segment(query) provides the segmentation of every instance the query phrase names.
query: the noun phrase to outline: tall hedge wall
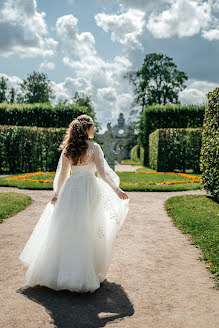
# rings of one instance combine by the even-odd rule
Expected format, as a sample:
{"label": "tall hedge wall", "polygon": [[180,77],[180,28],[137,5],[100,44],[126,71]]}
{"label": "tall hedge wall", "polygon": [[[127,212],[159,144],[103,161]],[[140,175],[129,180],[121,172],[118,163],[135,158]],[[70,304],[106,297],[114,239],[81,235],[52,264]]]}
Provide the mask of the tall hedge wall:
{"label": "tall hedge wall", "polygon": [[144,162],[144,149],[143,147],[139,145],[135,145],[131,150],[130,154],[131,156],[131,160],[136,161],[137,163],[139,160],[142,166]]}
{"label": "tall hedge wall", "polygon": [[140,120],[139,125],[139,133],[138,142],[143,146],[145,150],[144,155],[144,165],[148,166],[149,160],[149,134],[159,128],[191,128],[202,127],[204,117],[205,109],[205,105],[174,105],[169,104],[165,105],[156,105],[147,107],[142,111]]}
{"label": "tall hedge wall", "polygon": [[203,129],[202,140],[201,159],[202,183],[206,191],[210,192],[213,197],[218,201],[219,199],[219,88],[216,88],[214,91],[207,94],[208,98],[208,103],[206,107]]}
{"label": "tall hedge wall", "polygon": [[136,145],[131,149],[130,153],[131,157],[131,160],[135,161],[139,161],[140,159],[140,145]]}
{"label": "tall hedge wall", "polygon": [[29,126],[48,127],[55,127],[59,128],[64,127],[68,127],[69,123],[78,116],[82,114],[86,114],[92,116],[88,108],[76,105],[58,105],[54,106],[47,104],[42,103],[30,104],[8,104],[4,103],[0,105],[0,124],[3,125]]}
{"label": "tall hedge wall", "polygon": [[200,158],[201,140],[202,128],[163,128],[157,130],[150,134],[149,139],[149,167],[158,171],[170,171],[179,170],[183,172],[187,169],[193,169],[195,173],[200,171]]}
{"label": "tall hedge wall", "polygon": [[51,170],[52,171],[56,170],[57,164],[60,154],[60,150],[57,149],[63,138],[67,128],[45,128],[31,127],[9,126],[4,125],[0,127],[0,172],[30,172]]}

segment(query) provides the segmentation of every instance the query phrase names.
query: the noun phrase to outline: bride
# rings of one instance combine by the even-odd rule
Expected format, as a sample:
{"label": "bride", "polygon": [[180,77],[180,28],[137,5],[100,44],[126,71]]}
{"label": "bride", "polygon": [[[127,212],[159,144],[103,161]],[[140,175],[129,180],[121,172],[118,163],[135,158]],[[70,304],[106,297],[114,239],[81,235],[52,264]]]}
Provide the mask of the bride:
{"label": "bride", "polygon": [[77,292],[93,292],[98,289],[105,278],[113,256],[114,243],[118,232],[124,221],[129,209],[129,200],[127,194],[119,188],[120,180],[118,176],[110,167],[99,144],[88,140],[94,136],[94,123],[91,117],[87,115],[81,115],[70,123],[65,136],[59,147],[62,151],[59,159],[53,184],[54,196],[46,206],[22,252],[19,258],[27,268],[24,280],[26,286],[42,285],[57,290],[66,289]]}

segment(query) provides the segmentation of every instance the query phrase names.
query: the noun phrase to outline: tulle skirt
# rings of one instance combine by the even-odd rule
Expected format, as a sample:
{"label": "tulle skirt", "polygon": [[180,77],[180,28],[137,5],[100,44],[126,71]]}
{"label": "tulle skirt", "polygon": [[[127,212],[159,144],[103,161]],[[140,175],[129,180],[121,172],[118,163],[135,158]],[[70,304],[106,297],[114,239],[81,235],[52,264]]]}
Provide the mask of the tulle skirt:
{"label": "tulle skirt", "polygon": [[46,206],[22,252],[19,257],[23,264],[28,267],[24,280],[26,286],[33,286],[37,285],[46,286],[56,290],[67,289],[71,291],[82,292],[93,292],[100,287],[100,283],[104,280],[113,256],[114,244],[117,234],[120,229],[129,210],[129,199],[122,200],[105,181],[88,172],[78,172],[70,176],[65,183],[57,200],[55,206],[49,202]]}

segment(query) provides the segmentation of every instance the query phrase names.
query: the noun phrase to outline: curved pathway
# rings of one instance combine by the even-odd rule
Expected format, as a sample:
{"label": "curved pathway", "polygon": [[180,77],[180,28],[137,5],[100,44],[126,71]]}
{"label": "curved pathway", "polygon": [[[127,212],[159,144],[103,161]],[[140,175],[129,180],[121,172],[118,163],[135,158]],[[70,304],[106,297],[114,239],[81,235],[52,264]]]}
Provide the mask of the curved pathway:
{"label": "curved pathway", "polygon": [[219,292],[213,288],[214,282],[205,266],[204,262],[199,261],[198,257],[201,253],[198,248],[190,244],[189,237],[176,228],[164,210],[164,203],[166,199],[174,195],[189,194],[205,194],[201,191],[171,192],[127,192],[130,199],[130,210],[116,240],[113,260],[109,269],[106,279],[98,290],[93,294],[78,295],[69,291],[61,291],[57,292],[45,287],[37,287],[29,288],[24,286],[23,280],[26,269],[18,258],[37,222],[46,204],[52,197],[53,191],[24,190],[8,187],[0,187],[0,192],[14,191],[24,193],[32,197],[33,202],[27,209],[4,221],[0,226],[0,253],[1,258],[0,273],[0,327],[9,328],[46,328],[51,327],[72,328],[109,327],[140,328],[204,328],[208,327],[215,328],[219,326]]}

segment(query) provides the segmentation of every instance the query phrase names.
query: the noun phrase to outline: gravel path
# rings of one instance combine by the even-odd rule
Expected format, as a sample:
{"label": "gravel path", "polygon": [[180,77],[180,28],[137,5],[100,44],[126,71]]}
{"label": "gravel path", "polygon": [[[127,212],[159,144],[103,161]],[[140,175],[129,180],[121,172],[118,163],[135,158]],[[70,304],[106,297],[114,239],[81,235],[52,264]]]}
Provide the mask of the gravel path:
{"label": "gravel path", "polygon": [[41,214],[46,204],[52,197],[52,191],[21,190],[16,188],[0,187],[0,192],[15,191],[24,193],[33,197],[33,202],[27,209],[4,221],[0,226],[0,254],[1,258],[0,273],[0,327],[7,328],[46,328],[51,327],[72,328],[109,327],[140,328],[204,328],[208,327],[215,328],[219,326],[219,292],[213,288],[214,284],[204,263],[199,261],[198,256],[202,253],[194,245],[190,245],[189,238],[174,226],[164,210],[164,201],[171,196],[183,194],[205,194],[201,191],[171,192],[127,192],[130,199],[130,210],[116,240],[113,259],[107,275],[107,279],[94,294],[78,295],[69,291],[61,291],[57,292],[45,287],[24,287],[23,280],[26,270],[18,258]]}
{"label": "gravel path", "polygon": [[117,164],[115,166],[115,171],[135,171],[140,168],[145,169],[143,166],[138,166],[136,165],[137,166],[132,165],[134,166],[127,164],[129,165],[125,165]]}

